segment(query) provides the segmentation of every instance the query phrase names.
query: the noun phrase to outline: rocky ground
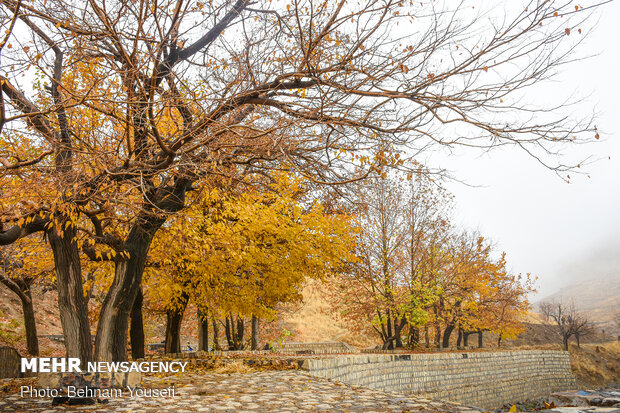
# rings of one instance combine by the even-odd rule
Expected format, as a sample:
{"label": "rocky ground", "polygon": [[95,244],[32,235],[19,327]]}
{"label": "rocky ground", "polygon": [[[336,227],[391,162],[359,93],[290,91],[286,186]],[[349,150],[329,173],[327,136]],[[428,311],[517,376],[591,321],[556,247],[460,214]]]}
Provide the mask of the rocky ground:
{"label": "rocky ground", "polygon": [[[0,412],[56,412],[79,411],[109,412],[221,412],[404,412],[480,413],[482,409],[472,408],[453,403],[428,400],[408,395],[346,385],[335,381],[313,377],[302,371],[294,370],[289,366],[268,366],[251,367],[231,359],[231,363],[192,367],[188,373],[174,375],[148,374],[142,377],[142,389],[163,390],[174,389],[174,396],[133,395],[125,388],[121,397],[109,397],[105,402],[92,405],[63,405],[53,406],[51,397],[34,397],[20,394],[21,386],[36,387],[37,378],[0,380]],[[546,399],[511,405],[496,411],[542,411],[549,413],[620,413],[620,387],[615,386],[600,390],[559,392]],[[273,370],[274,367],[286,368],[290,370]]]}
{"label": "rocky ground", "polygon": [[42,398],[20,397],[18,383],[13,382],[12,387],[0,400],[0,412],[57,412],[74,411],[119,412],[154,412],[171,411],[176,413],[193,412],[316,412],[320,411],[341,412],[422,412],[477,413],[478,411],[457,404],[420,399],[402,394],[378,391],[366,388],[354,387],[323,379],[317,379],[301,371],[290,370],[286,371],[255,371],[247,373],[232,373],[196,372],[173,377],[162,377],[152,376],[143,378],[143,387],[164,389],[174,383],[175,397],[130,397],[128,390],[121,398],[110,398],[106,404],[97,404],[90,406],[58,406],[52,407],[51,398]]}
{"label": "rocky ground", "polygon": [[593,413],[602,413],[606,412],[613,413],[620,413],[620,384],[611,384],[610,387],[593,390],[573,390],[553,393],[547,398],[535,400],[531,400],[513,405],[506,405],[501,409],[496,410],[496,413],[505,412],[509,412],[511,408],[521,412],[545,411],[543,413],[578,413],[582,412]]}
{"label": "rocky ground", "polygon": [[[575,410],[590,411],[596,410],[597,412],[610,411],[620,412],[620,385],[615,385],[612,387],[595,390],[577,390],[554,393],[549,398],[549,402],[557,406],[574,406]],[[557,411],[567,411],[565,407],[564,410],[560,409],[554,409]]]}

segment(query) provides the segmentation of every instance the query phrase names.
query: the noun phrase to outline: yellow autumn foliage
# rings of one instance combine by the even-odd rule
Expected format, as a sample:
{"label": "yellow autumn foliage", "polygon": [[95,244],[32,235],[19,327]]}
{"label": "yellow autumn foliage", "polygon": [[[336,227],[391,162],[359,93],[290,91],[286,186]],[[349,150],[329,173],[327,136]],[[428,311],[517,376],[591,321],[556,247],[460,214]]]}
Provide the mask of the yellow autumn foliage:
{"label": "yellow autumn foliage", "polygon": [[300,300],[304,281],[308,278],[322,278],[341,269],[346,262],[351,259],[352,238],[349,215],[328,214],[320,202],[311,200],[302,180],[278,173],[268,188],[254,189],[238,192],[213,188],[204,192],[186,215],[177,218],[155,238],[151,253],[160,265],[147,269],[147,294],[151,300],[160,303],[167,309],[176,308],[183,293],[188,293],[199,308],[268,318],[273,315],[275,304]]}

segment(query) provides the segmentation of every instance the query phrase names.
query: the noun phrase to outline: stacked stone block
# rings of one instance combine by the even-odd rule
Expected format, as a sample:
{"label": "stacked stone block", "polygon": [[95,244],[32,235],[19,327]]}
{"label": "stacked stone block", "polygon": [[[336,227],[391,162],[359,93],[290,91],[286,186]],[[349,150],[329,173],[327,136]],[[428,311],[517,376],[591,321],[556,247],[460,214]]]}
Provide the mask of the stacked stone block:
{"label": "stacked stone block", "polygon": [[345,342],[333,342],[313,342],[309,343],[291,342],[286,342],[281,345],[277,344],[275,346],[276,351],[280,350],[283,352],[301,352],[308,351],[317,354],[346,353],[357,351],[347,344]]}

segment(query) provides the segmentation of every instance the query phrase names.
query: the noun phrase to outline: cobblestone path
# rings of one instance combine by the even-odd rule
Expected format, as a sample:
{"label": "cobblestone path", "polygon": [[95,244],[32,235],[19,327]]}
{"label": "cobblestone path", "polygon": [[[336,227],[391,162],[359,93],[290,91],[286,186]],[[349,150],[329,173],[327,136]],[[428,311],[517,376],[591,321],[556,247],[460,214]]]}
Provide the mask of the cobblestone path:
{"label": "cobblestone path", "polygon": [[477,411],[455,404],[415,398],[402,394],[378,391],[366,388],[354,387],[323,379],[314,378],[301,371],[289,370],[285,371],[259,371],[248,373],[221,374],[206,372],[197,372],[171,377],[144,377],[142,388],[166,388],[174,383],[175,397],[130,397],[127,389],[121,398],[110,398],[108,403],[88,406],[58,406],[52,407],[50,398],[39,398],[21,397],[19,393],[14,392],[3,396],[0,400],[0,412],[43,412],[47,413],[72,411],[121,412],[172,412],[176,413],[193,412],[313,412],[325,411],[334,412],[426,412],[477,413]]}

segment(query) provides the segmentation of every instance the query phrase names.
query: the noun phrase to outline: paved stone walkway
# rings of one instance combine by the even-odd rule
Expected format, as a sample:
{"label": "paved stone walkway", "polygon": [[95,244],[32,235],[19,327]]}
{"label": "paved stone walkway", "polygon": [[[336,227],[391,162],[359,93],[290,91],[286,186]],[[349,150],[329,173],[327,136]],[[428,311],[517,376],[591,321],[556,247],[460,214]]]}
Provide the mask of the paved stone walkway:
{"label": "paved stone walkway", "polygon": [[401,394],[378,391],[366,388],[350,386],[324,379],[314,378],[301,371],[289,370],[285,371],[259,371],[248,373],[221,374],[208,372],[194,372],[172,377],[144,377],[142,387],[147,388],[166,388],[174,382],[175,388],[175,397],[161,398],[129,397],[129,391],[125,390],[122,398],[111,398],[108,403],[89,406],[61,406],[51,407],[51,398],[21,398],[19,393],[11,393],[0,398],[0,412],[37,412],[44,413],[74,411],[119,412],[156,412],[160,413],[168,411],[176,413],[193,412],[316,412],[324,411],[335,412],[420,412],[477,413],[477,411],[455,404],[415,398]]}

